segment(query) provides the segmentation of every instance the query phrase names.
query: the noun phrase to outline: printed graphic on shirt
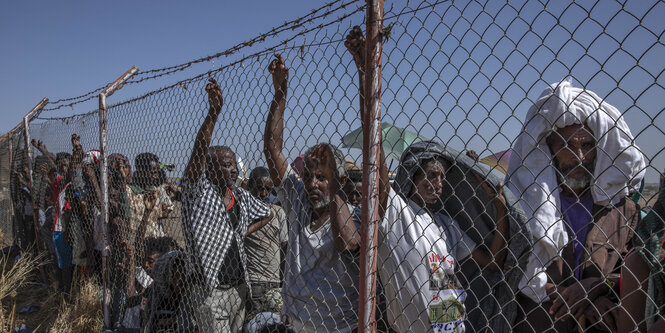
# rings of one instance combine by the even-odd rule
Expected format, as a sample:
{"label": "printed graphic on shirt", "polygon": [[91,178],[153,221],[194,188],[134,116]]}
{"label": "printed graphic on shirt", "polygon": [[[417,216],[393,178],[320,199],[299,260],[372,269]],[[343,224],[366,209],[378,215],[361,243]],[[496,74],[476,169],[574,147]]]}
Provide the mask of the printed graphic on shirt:
{"label": "printed graphic on shirt", "polygon": [[427,257],[430,278],[428,292],[431,296],[428,308],[430,322],[435,333],[452,332],[464,332],[465,330],[463,323],[466,315],[463,303],[467,293],[461,288],[459,283],[454,274],[454,267],[455,263],[452,257],[439,254],[432,252]]}

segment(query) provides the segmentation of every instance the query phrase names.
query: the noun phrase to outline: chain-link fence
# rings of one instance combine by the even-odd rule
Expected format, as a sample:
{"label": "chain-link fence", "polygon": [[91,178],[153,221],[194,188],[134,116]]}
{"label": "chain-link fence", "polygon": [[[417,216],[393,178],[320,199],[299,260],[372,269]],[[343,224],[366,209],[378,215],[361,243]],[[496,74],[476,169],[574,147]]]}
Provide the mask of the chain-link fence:
{"label": "chain-link fence", "polygon": [[[218,54],[171,67],[133,72],[115,87],[136,97],[103,95],[111,101],[104,117],[92,102],[103,89],[50,103],[33,118],[28,129],[36,150],[31,179],[24,170],[23,129],[18,128],[2,140],[1,241],[27,245],[36,233],[63,271],[79,270],[103,284],[106,329],[192,332],[268,332],[276,329],[312,332],[349,331],[412,332],[605,331],[658,330],[663,321],[663,197],[657,194],[665,166],[662,63],[665,4],[659,1],[606,2],[388,1],[383,15],[379,2],[335,1]],[[380,155],[372,144],[363,146],[363,138],[382,143]]]}

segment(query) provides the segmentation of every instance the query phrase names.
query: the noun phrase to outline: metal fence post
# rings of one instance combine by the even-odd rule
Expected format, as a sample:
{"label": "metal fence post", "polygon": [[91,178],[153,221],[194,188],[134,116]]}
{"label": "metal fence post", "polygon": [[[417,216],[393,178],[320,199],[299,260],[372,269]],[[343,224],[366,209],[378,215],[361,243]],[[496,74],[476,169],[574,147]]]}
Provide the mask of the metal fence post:
{"label": "metal fence post", "polygon": [[[48,98],[44,97],[41,101],[26,114],[23,119],[25,147],[25,158],[28,169],[28,183],[30,187],[33,200],[33,220],[35,236],[35,248],[38,256],[40,252],[39,234],[38,211],[34,201],[35,193],[33,186],[33,175],[32,160],[33,154],[31,144],[29,124],[33,115],[41,110],[48,102]],[[40,265],[40,270],[42,273],[42,277],[44,277],[43,271]]]}
{"label": "metal fence post", "polygon": [[104,324],[106,328],[110,328],[109,303],[109,296],[107,292],[108,286],[106,267],[106,263],[108,252],[107,232],[108,224],[108,164],[107,160],[108,154],[107,147],[107,106],[106,99],[116,91],[122,87],[122,85],[138,71],[138,67],[132,66],[129,70],[105,88],[99,95],[99,113],[100,157],[101,170],[100,174],[101,178],[100,182],[101,192],[101,214],[103,235],[102,268],[103,292],[103,306]]}
{"label": "metal fence post", "polygon": [[376,332],[376,322],[375,317],[377,260],[376,256],[378,232],[379,207],[378,196],[379,177],[377,161],[380,155],[381,144],[379,140],[381,101],[382,59],[382,50],[381,31],[383,23],[383,0],[367,0],[366,18],[365,73],[365,111],[363,125],[363,166],[362,189],[362,234],[360,266],[361,277],[359,294],[359,332]]}
{"label": "metal fence post", "polygon": [[14,153],[13,148],[14,140],[14,136],[18,131],[21,126],[23,126],[23,122],[21,120],[14,128],[8,132],[8,139],[9,149],[8,153],[9,165],[9,185],[10,211],[10,215],[8,215],[12,217],[12,242],[16,242],[16,237],[18,233],[17,219],[15,215],[16,211],[15,208],[16,202],[14,201],[15,197],[12,189],[15,189],[15,187],[12,183],[12,178],[14,162]]}
{"label": "metal fence post", "polygon": [[14,206],[15,205],[14,198],[12,191],[13,185],[12,187],[13,155],[13,138],[14,132],[13,130],[7,133],[8,151],[8,167],[9,185],[7,190],[9,194],[9,200],[10,206],[8,211],[9,215],[7,216],[11,217],[11,233],[12,242],[13,244],[15,239],[17,230]]}

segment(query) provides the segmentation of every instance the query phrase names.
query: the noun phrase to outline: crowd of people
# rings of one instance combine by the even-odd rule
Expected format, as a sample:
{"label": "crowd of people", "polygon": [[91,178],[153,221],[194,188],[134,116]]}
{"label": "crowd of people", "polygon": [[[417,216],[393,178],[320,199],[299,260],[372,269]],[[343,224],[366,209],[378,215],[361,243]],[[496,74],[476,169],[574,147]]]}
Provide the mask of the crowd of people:
{"label": "crowd of people", "polygon": [[[192,152],[179,185],[166,181],[166,165],[154,154],[146,152],[135,156],[133,172],[127,155],[109,154],[107,171],[101,169],[99,150],[83,150],[78,134],[71,137],[72,153],[51,154],[40,140],[32,143],[42,154],[35,159],[32,184],[27,170],[15,174],[22,187],[17,202],[19,245],[39,244],[56,258],[55,272],[62,290],[68,293],[74,275],[104,281],[110,298],[109,329],[126,332],[356,332],[359,322],[362,173],[333,143],[323,142],[306,149],[299,163],[290,163],[284,152],[284,124],[290,76],[286,61],[278,54],[267,67],[275,90],[266,118],[264,137],[265,166],[253,168],[246,182],[240,182],[236,155],[230,146],[212,145],[212,134],[224,106],[223,91],[213,78],[205,88],[210,108],[193,142]],[[663,271],[665,236],[664,188],[662,178],[659,198],[648,212],[639,207],[634,196],[640,192],[647,164],[619,110],[592,92],[563,81],[549,86],[529,110],[515,143],[505,179],[481,165],[473,152],[461,153],[437,141],[417,141],[403,153],[395,173],[390,175],[383,152],[379,157],[378,285],[376,295],[376,329],[381,332],[472,332],[659,331],[665,328],[665,275]],[[364,36],[356,26],[344,42],[356,65],[359,82],[364,82]],[[184,244],[179,244],[165,232],[163,222],[180,202]],[[108,223],[102,222],[101,172],[108,173]],[[359,85],[358,104],[363,125],[374,119],[365,119],[363,83]]]}

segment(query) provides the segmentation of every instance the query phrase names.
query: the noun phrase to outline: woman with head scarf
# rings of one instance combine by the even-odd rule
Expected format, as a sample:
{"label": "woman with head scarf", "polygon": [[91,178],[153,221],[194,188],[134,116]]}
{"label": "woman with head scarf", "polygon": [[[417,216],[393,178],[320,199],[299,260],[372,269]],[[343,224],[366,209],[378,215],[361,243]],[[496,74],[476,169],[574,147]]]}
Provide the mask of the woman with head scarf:
{"label": "woman with head scarf", "polygon": [[[397,331],[436,332],[464,332],[469,325],[464,323],[467,316],[464,304],[467,292],[458,281],[457,268],[461,261],[470,258],[479,266],[499,271],[503,269],[507,254],[506,240],[509,233],[509,213],[500,183],[495,188],[474,170],[468,173],[484,191],[470,192],[462,201],[476,196],[486,196],[488,207],[484,207],[492,218],[496,231],[483,235],[481,239],[475,240],[465,231],[457,220],[465,211],[463,201],[459,212],[449,212],[451,198],[457,195],[457,183],[450,183],[450,174],[461,170],[457,159],[465,158],[435,142],[416,142],[403,153],[393,188],[389,186],[385,161],[381,158],[380,173],[381,177],[380,204],[379,243],[378,258],[383,264],[380,270],[388,305],[389,321]],[[465,177],[455,181],[469,181]]]}

